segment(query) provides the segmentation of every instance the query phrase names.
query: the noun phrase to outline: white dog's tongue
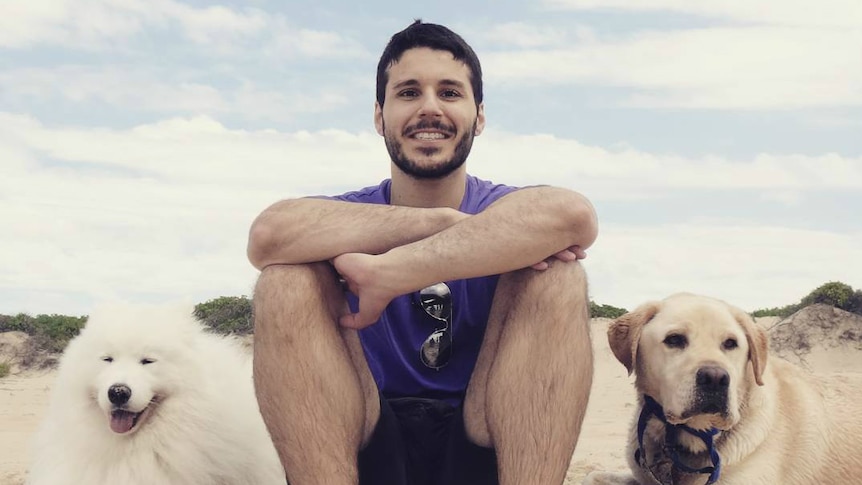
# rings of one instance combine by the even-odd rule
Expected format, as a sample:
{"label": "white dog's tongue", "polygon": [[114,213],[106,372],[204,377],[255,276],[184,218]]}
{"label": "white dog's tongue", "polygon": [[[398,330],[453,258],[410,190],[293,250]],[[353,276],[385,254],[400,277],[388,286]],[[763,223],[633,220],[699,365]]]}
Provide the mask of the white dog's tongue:
{"label": "white dog's tongue", "polygon": [[111,415],[110,426],[113,432],[121,434],[128,432],[134,425],[136,413],[133,413],[121,410],[114,410]]}

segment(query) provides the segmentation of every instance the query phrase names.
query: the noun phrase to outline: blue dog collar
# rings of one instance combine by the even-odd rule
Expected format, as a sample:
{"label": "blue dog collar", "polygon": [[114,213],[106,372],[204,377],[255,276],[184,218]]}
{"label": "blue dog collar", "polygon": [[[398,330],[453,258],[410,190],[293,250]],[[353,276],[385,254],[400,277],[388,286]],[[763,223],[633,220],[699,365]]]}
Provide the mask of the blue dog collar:
{"label": "blue dog collar", "polygon": [[[668,422],[663,409],[652,397],[644,394],[644,406],[639,417],[637,430],[638,448],[635,452],[635,460],[639,465],[652,473],[646,461],[644,446],[644,436],[647,424],[651,417],[655,417],[665,424],[666,436],[665,445],[674,466],[684,472],[691,473],[710,474],[705,485],[712,485],[718,480],[721,472],[721,459],[715,447],[714,437],[721,432],[716,427],[706,431],[700,431],[684,425],[676,425]],[[706,447],[712,462],[712,466],[696,469],[684,464],[678,454],[678,436],[680,431],[685,432],[702,440]]]}

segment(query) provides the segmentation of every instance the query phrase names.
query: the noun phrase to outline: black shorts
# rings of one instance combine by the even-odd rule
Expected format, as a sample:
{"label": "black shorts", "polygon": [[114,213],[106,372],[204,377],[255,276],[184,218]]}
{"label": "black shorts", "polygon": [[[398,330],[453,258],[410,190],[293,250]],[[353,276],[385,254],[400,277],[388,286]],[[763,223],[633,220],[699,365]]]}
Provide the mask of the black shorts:
{"label": "black shorts", "polygon": [[381,398],[380,418],[369,442],[358,454],[359,485],[498,485],[496,458],[494,450],[473,444],[466,436],[462,407],[454,407],[443,401],[418,398],[402,398],[389,400]]}

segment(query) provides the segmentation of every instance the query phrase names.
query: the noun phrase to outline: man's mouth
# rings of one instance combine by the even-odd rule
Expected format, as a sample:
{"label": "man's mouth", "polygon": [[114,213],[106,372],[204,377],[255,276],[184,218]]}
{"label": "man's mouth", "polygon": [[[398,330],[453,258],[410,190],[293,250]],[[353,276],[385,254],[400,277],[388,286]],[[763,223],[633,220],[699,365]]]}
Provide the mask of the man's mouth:
{"label": "man's mouth", "polygon": [[415,139],[422,141],[429,141],[440,140],[449,138],[449,136],[443,133],[437,132],[416,132],[409,137]]}

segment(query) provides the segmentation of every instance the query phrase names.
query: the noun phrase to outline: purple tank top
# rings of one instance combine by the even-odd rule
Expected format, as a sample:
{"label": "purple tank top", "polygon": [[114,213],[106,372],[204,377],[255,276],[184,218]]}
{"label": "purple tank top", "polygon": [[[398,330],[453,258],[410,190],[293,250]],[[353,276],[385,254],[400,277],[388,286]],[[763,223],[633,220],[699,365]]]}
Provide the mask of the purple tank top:
{"label": "purple tank top", "polygon": [[[390,303],[377,323],[360,331],[359,335],[371,371],[378,387],[386,398],[418,397],[444,400],[457,407],[462,401],[480,350],[498,278],[498,275],[446,282],[452,292],[453,308],[453,348],[449,364],[438,370],[428,368],[420,361],[419,352],[421,344],[440,324],[413,303],[416,295],[410,294],[398,297]],[[470,214],[481,212],[500,197],[514,191],[515,187],[495,184],[468,175],[465,193],[459,211]],[[390,182],[389,178],[378,185],[332,197],[337,200],[362,203],[390,204]],[[357,311],[358,301],[354,295],[347,294],[352,311]]]}

